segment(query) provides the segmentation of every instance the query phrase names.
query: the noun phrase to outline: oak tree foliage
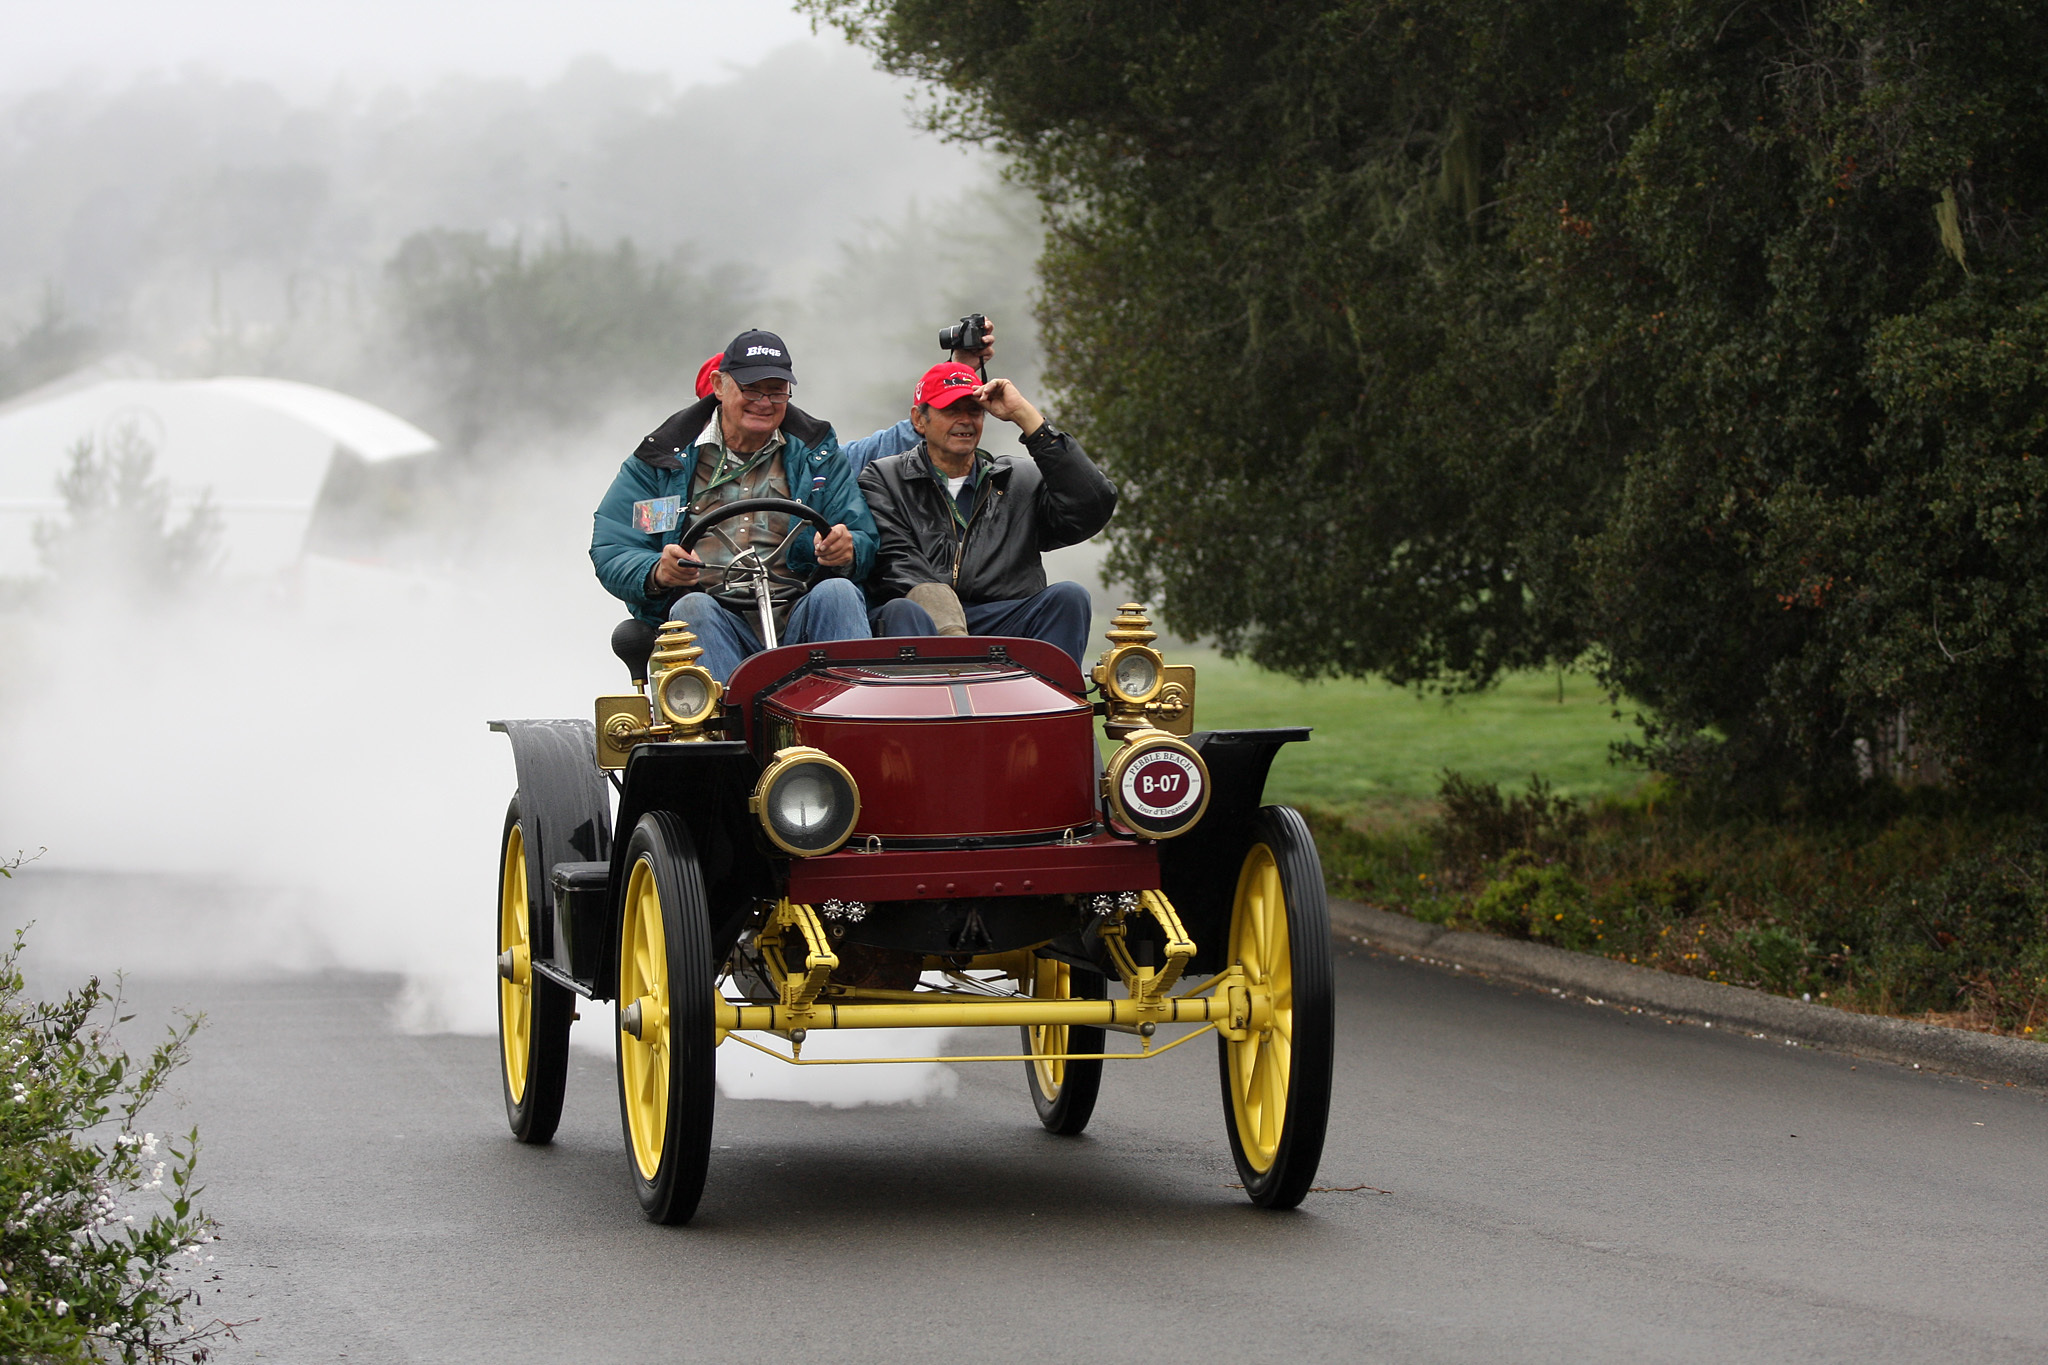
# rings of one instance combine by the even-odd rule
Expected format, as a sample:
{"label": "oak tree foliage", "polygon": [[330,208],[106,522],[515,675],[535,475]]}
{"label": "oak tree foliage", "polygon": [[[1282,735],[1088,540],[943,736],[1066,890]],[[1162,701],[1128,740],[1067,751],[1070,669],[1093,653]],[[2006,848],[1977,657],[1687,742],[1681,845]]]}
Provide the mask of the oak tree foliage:
{"label": "oak tree foliage", "polygon": [[429,230],[407,237],[384,268],[404,359],[428,381],[440,407],[437,428],[451,433],[453,449],[468,456],[486,445],[582,427],[622,397],[671,392],[702,355],[723,345],[743,324],[748,288],[695,269],[685,254],[650,259],[626,239],[606,248],[564,231],[537,243],[497,241],[480,232]]}
{"label": "oak tree foliage", "polygon": [[1256,6],[1200,0],[809,0],[808,9],[932,89],[931,125],[1004,151],[1046,207],[1042,316],[1062,414],[1123,483],[1112,566],[1161,605],[1167,621],[1298,675],[1368,673],[1456,688],[1482,686],[1503,669],[1589,657],[1648,713],[1644,752],[1665,768],[1770,794],[1821,793],[1855,780],[1858,756],[1924,761],[1961,781],[2035,793],[2048,742],[2048,587],[2040,436],[2048,404],[2048,262],[2039,218],[2048,201],[2048,11],[2017,0],[1633,0],[1280,0]]}

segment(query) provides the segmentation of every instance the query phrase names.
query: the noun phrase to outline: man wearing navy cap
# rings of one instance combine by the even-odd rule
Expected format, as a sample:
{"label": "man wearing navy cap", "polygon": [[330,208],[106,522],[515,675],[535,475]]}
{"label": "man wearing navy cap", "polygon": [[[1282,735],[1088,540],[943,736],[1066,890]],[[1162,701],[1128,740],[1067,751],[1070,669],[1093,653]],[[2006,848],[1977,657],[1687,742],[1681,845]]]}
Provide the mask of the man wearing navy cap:
{"label": "man wearing navy cap", "polygon": [[[774,625],[781,645],[866,637],[871,633],[860,587],[875,560],[877,531],[830,425],[789,406],[795,378],[788,349],[776,334],[755,330],[738,335],[722,355],[709,396],[670,417],[626,460],[595,514],[591,557],[601,583],[642,621],[687,620],[704,651],[701,664],[723,682],[744,658],[764,648],[752,591],[724,588],[722,569],[743,549],[757,550],[777,573],[801,578],[817,574],[808,589],[772,581]],[[703,557],[684,551],[677,538],[691,519],[731,501],[765,497],[793,499],[818,511],[832,527],[824,536],[781,513],[761,513],[727,522],[699,545]]]}
{"label": "man wearing navy cap", "polygon": [[[915,448],[871,460],[858,477],[881,536],[874,570],[866,580],[876,636],[957,633],[1022,636],[1052,642],[1080,662],[1087,646],[1093,602],[1079,583],[1047,584],[1041,553],[1087,540],[1108,524],[1118,493],[1072,437],[1052,427],[1009,379],[980,380],[975,370],[954,360],[931,367],[915,387],[910,422],[921,442]],[[1017,425],[1025,454],[997,456],[978,447],[987,415]]]}

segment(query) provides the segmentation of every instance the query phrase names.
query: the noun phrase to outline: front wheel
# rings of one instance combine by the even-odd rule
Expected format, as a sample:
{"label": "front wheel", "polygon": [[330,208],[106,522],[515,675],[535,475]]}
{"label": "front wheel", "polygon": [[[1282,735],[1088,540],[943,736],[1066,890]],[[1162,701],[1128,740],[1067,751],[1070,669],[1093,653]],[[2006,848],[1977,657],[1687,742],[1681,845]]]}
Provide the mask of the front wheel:
{"label": "front wheel", "polygon": [[516,795],[507,811],[501,845],[500,893],[498,911],[498,1008],[504,1102],[511,1131],[519,1141],[535,1145],[549,1143],[558,1125],[563,1107],[574,1001],[572,991],[533,971],[533,946],[538,940],[539,901],[530,892],[525,832]]}
{"label": "front wheel", "polygon": [[662,1224],[685,1223],[697,1209],[707,1174],[715,1096],[715,975],[705,888],[694,845],[680,817],[661,810],[640,817],[625,852],[627,879],[620,926],[617,1005],[618,1085],[624,1134],[637,1195],[649,1219]]}
{"label": "front wheel", "polygon": [[[1026,1063],[1029,1091],[1038,1117],[1046,1130],[1059,1135],[1077,1135],[1085,1129],[1097,1101],[1104,1063],[1100,1060],[1057,1060],[1062,1054],[1104,1052],[1105,1032],[1101,1027],[1050,1025],[1022,1029],[1024,1047],[1033,1059]],[[1102,974],[1048,958],[1035,958],[1028,993],[1034,999],[1104,999],[1107,984]]]}
{"label": "front wheel", "polygon": [[1305,822],[1291,807],[1267,806],[1257,816],[1253,842],[1242,863],[1234,898],[1228,960],[1244,969],[1255,993],[1270,997],[1270,1020],[1243,1039],[1219,1038],[1219,1065],[1232,1154],[1247,1195],[1259,1206],[1283,1210],[1298,1205],[1312,1186],[1324,1143],[1330,1102],[1334,1045],[1333,969],[1327,903],[1319,858]]}

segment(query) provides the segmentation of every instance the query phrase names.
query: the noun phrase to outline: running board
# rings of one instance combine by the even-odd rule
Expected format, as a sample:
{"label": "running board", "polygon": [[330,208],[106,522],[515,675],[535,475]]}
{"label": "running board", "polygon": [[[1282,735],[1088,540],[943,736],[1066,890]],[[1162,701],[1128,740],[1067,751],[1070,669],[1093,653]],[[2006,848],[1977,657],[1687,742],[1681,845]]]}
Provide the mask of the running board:
{"label": "running board", "polygon": [[577,979],[550,962],[542,960],[533,960],[530,965],[532,972],[568,989],[585,998],[593,998],[593,983]]}

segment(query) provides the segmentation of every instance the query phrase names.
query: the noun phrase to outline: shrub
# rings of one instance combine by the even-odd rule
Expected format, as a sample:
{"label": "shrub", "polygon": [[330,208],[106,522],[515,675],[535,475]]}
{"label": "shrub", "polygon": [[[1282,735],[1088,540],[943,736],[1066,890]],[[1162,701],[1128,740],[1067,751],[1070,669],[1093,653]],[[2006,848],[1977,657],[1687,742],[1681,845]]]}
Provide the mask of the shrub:
{"label": "shrub", "polygon": [[1454,771],[1445,771],[1439,791],[1441,814],[1428,831],[1446,869],[1472,873],[1520,848],[1544,862],[1558,859],[1572,849],[1587,833],[1587,817],[1571,798],[1555,793],[1545,778],[1533,773],[1526,793],[1504,797],[1496,783],[1471,781]]}
{"label": "shrub", "polygon": [[1486,927],[1576,950],[1594,949],[1603,945],[1605,921],[1590,910],[1588,888],[1564,866],[1537,866],[1523,854],[1516,854],[1503,861],[1499,876],[1487,884],[1473,900],[1472,917]]}
{"label": "shrub", "polygon": [[1328,890],[1336,895],[1364,900],[1382,906],[1396,906],[1416,917],[1435,924],[1450,920],[1461,899],[1447,894],[1436,872],[1429,837],[1415,823],[1397,820],[1361,825],[1332,810],[1310,806],[1301,809],[1318,847]]}
{"label": "shrub", "polygon": [[[114,1027],[125,1021],[118,996],[94,978],[53,1004],[29,999],[17,963],[23,934],[0,959],[0,1061],[8,1072],[0,1102],[0,1360],[32,1362],[119,1360],[130,1362],[205,1361],[209,1340],[231,1330],[227,1323],[191,1324],[215,1227],[193,1204],[197,1130],[178,1142],[136,1129],[137,1118],[182,1061],[199,1020],[189,1017],[139,1063],[115,1046]],[[159,1197],[165,1206],[143,1215],[141,1202]]]}
{"label": "shrub", "polygon": [[1812,941],[1779,925],[1766,925],[1736,931],[1719,955],[1723,969],[1721,974],[1734,981],[1750,983],[1787,993],[1798,990],[1815,979],[1810,969],[1817,954]]}
{"label": "shrub", "polygon": [[1928,876],[1900,880],[1883,889],[1869,907],[1839,906],[1826,918],[1845,963],[1870,1004],[1887,1010],[1961,1016],[1953,1021],[2018,1031],[2048,1023],[2048,878],[2048,827],[2037,824],[1985,847],[1958,856]]}

